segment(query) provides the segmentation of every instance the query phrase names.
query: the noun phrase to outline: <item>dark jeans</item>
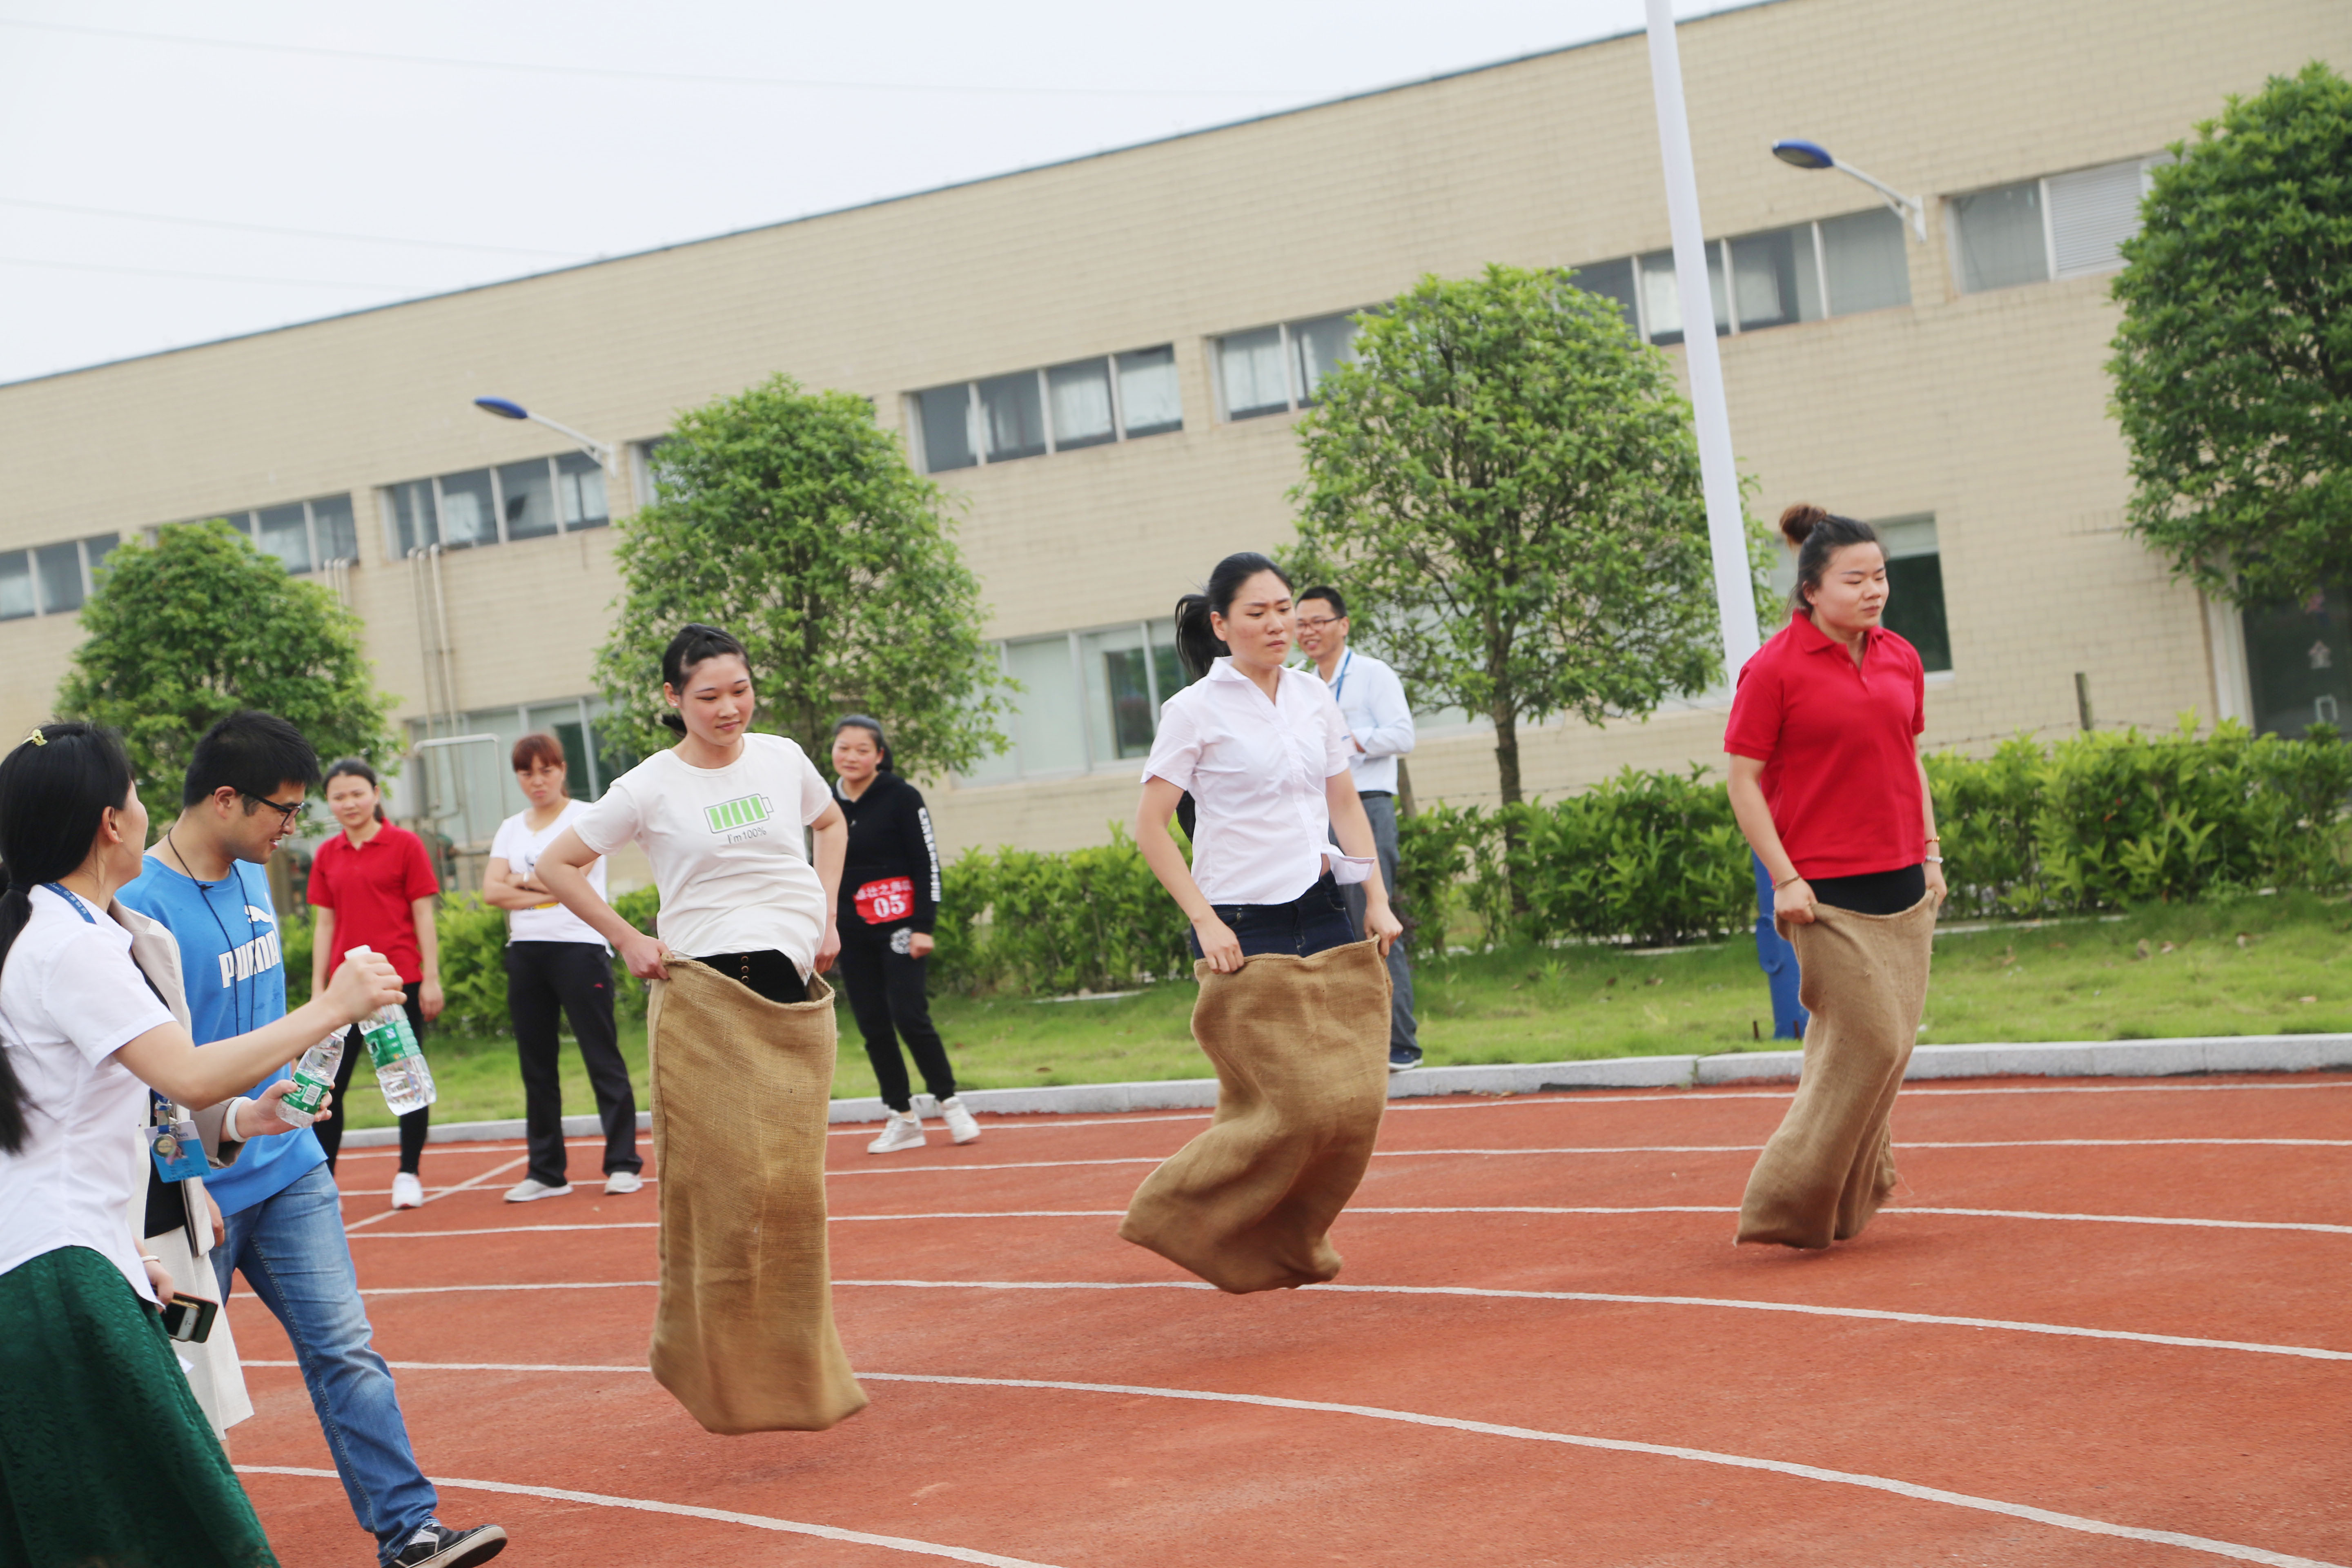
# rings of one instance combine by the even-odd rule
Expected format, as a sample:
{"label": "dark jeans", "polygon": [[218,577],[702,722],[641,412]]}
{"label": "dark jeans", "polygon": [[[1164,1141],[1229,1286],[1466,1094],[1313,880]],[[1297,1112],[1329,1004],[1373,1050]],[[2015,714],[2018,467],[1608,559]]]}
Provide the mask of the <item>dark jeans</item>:
{"label": "dark jeans", "polygon": [[[1391,1050],[1418,1050],[1412,981],[1407,942],[1402,936],[1393,942],[1385,961],[1391,983]],[[1379,870],[1393,909],[1398,900],[1398,834],[1393,796],[1386,792],[1359,795],[1374,837]],[[1360,940],[1363,939],[1369,903],[1364,883],[1344,885],[1340,889]],[[1444,931],[1433,932],[1442,951]],[[1335,833],[1330,840],[1338,846]]]}
{"label": "dark jeans", "polygon": [[769,1001],[783,1005],[800,1004],[809,999],[806,983],[794,962],[776,949],[697,956],[695,960],[739,982]]}
{"label": "dark jeans", "polygon": [[929,1015],[926,984],[927,961],[891,949],[891,937],[899,927],[871,928],[853,914],[841,927],[840,975],[885,1104],[899,1113],[911,1110],[909,1081],[898,1044],[901,1037],[922,1076],[928,1092],[941,1101],[957,1094],[947,1050]]}
{"label": "dark jeans", "polygon": [[560,1075],[559,1017],[569,1016],[605,1134],[604,1173],[640,1171],[633,1089],[617,1045],[611,961],[602,943],[559,941],[510,942],[505,951],[510,1021],[515,1034],[525,1095],[530,1178],[552,1187],[568,1183]]}
{"label": "dark jeans", "polygon": [[1869,915],[1895,915],[1909,910],[1927,895],[1923,863],[1889,871],[1853,876],[1806,879],[1817,900],[1831,907]]}
{"label": "dark jeans", "polygon": [[[1214,914],[1237,936],[1244,957],[1282,952],[1303,957],[1358,941],[1343,896],[1334,879],[1327,873],[1299,899],[1280,905],[1213,905]],[[1196,935],[1188,933],[1188,942],[1196,959],[1203,956]]]}
{"label": "dark jeans", "polygon": [[[331,1173],[334,1167],[345,1122],[344,1104],[356,1063],[370,1057],[359,1027],[355,1025],[346,1035],[333,1085],[334,1115],[313,1125],[325,1154]],[[430,1123],[430,1106],[425,1106],[399,1118],[400,1172],[417,1174]],[[420,1005],[421,982],[405,984],[403,1006],[421,1047],[427,1027]]]}

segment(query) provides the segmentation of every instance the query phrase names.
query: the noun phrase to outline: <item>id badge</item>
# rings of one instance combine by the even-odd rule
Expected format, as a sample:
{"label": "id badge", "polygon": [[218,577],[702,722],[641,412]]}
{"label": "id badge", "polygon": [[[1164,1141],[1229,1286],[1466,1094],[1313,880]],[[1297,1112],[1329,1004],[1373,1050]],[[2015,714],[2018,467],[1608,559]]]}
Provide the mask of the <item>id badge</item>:
{"label": "id badge", "polygon": [[198,1130],[193,1121],[145,1128],[152,1158],[162,1179],[169,1183],[208,1174],[208,1169]]}

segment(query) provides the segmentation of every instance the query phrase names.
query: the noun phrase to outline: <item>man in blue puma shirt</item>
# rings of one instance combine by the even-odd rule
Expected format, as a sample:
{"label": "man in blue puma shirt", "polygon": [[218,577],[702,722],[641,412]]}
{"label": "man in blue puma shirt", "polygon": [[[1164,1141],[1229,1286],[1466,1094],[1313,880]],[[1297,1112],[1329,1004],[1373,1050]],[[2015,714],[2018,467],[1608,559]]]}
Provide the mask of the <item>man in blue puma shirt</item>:
{"label": "man in blue puma shirt", "polygon": [[[470,1568],[497,1555],[508,1538],[497,1525],[454,1531],[436,1520],[436,1494],[415,1460],[389,1370],[373,1349],[342,1224],[340,1196],[316,1135],[310,1129],[249,1141],[233,1164],[210,1173],[205,1184],[226,1216],[226,1239],[211,1252],[224,1301],[236,1269],[289,1334],[354,1514],[376,1538],[381,1568]],[[321,772],[314,752],[292,725],[274,715],[247,710],[221,719],[199,740],[184,781],[183,811],[147,856],[143,875],[119,894],[123,902],[165,925],[178,942],[194,1040],[200,1046],[250,1031],[282,1017],[287,1011],[280,936],[263,864],[293,829]],[[249,1092],[256,1094],[289,1070],[283,1068]]]}

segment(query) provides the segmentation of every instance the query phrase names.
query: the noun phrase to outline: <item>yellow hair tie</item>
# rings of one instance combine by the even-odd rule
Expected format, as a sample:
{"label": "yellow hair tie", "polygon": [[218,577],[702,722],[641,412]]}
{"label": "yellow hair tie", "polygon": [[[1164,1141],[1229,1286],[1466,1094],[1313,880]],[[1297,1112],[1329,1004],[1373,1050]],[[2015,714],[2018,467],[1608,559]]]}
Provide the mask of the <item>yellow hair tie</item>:
{"label": "yellow hair tie", "polygon": [[41,728],[37,726],[30,731],[26,739],[27,742],[39,746],[46,746],[47,739]]}

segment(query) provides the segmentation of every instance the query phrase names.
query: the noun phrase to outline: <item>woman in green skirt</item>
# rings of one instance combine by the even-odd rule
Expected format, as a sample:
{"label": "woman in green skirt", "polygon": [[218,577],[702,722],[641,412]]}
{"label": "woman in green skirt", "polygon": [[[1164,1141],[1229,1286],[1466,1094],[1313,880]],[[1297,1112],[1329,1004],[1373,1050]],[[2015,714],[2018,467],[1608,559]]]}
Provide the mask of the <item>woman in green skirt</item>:
{"label": "woman in green skirt", "polygon": [[[402,995],[389,963],[344,966],[323,995],[268,1026],[198,1050],[165,1000],[178,984],[177,969],[147,955],[177,951],[169,940],[133,944],[152,924],[113,900],[115,892],[141,873],[147,823],[121,744],[110,732],[77,723],[37,727],[0,763],[0,1568],[68,1563],[121,1568],[245,1568],[276,1562],[251,1507],[194,1399],[157,1311],[175,1286],[159,1261],[142,1255],[126,1216],[151,1156],[168,1179],[191,1165],[175,1145],[144,1136],[152,1089],[193,1109],[226,1101],[323,1038]],[[288,1131],[309,1119],[281,1107],[290,1083],[281,1082],[256,1100],[236,1100],[219,1126],[218,1152],[233,1160],[236,1140]]]}

